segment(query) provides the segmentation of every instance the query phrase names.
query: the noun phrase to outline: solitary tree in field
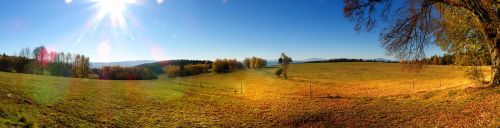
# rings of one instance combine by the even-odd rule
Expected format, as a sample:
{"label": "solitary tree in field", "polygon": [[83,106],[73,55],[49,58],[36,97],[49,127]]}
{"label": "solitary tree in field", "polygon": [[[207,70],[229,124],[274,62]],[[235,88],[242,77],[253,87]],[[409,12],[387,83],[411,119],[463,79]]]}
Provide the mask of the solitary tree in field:
{"label": "solitary tree in field", "polygon": [[[491,63],[492,70],[490,86],[495,86],[500,84],[500,32],[499,8],[500,4],[498,0],[411,0],[403,1],[381,0],[344,0],[345,5],[344,10],[344,14],[346,18],[355,23],[355,31],[363,30],[370,31],[376,24],[376,20],[382,20],[390,25],[380,33],[380,40],[383,46],[387,51],[388,55],[393,55],[402,60],[415,60],[425,58],[424,48],[427,46],[436,42],[446,42],[442,48],[453,53],[460,51],[482,50],[489,54]],[[451,27],[461,23],[464,26]],[[459,59],[453,63],[461,63]],[[392,5],[397,5],[397,8],[392,8]],[[475,58],[483,57],[478,54]]]}
{"label": "solitary tree in field", "polygon": [[286,56],[284,53],[282,53],[280,58],[279,60],[281,72],[285,78],[286,80],[287,78],[287,70],[290,62],[292,62],[292,61],[291,57]]}

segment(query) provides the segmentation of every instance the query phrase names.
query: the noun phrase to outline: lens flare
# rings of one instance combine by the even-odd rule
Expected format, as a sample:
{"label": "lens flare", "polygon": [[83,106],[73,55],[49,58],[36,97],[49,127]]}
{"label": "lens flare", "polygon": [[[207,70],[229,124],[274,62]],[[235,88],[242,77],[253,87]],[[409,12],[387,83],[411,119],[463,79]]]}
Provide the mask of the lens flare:
{"label": "lens flare", "polygon": [[101,58],[107,58],[109,55],[111,51],[111,46],[105,41],[101,42],[98,46],[97,51],[98,49],[98,53]]}
{"label": "lens flare", "polygon": [[162,4],[164,1],[165,0],[156,0],[157,4]]}

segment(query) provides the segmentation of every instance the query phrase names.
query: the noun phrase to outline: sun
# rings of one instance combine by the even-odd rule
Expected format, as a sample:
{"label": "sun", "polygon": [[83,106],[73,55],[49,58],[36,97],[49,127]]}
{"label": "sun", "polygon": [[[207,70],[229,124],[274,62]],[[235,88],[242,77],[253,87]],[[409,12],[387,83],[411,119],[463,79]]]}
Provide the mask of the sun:
{"label": "sun", "polygon": [[126,8],[126,5],[131,1],[121,0],[99,0],[98,3],[97,3],[100,8],[100,12],[101,10],[104,14],[105,13],[112,15],[121,15]]}
{"label": "sun", "polygon": [[100,22],[103,18],[108,17],[110,21],[112,26],[115,27],[125,28],[127,23],[126,18],[126,14],[127,6],[131,4],[135,4],[137,2],[134,0],[93,0],[93,1],[98,9],[96,20]]}

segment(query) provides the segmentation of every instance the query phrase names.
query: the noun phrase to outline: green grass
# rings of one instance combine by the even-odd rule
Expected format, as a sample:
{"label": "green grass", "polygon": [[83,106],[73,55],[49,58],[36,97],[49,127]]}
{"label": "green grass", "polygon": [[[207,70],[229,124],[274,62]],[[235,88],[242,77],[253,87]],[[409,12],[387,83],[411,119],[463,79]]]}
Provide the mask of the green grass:
{"label": "green grass", "polygon": [[[161,76],[158,80],[136,81],[113,81],[56,77],[8,73],[0,72],[0,127],[16,126],[79,127],[218,127],[244,126],[253,127],[280,127],[287,126],[310,127],[345,126],[357,127],[384,126],[421,126],[492,127],[499,126],[500,104],[499,88],[487,89],[478,89],[465,78],[459,70],[446,66],[430,66],[420,73],[404,72],[400,64],[372,63],[320,63],[316,64],[292,64],[289,70],[289,80],[278,79],[273,75],[275,68],[267,68],[260,70],[246,70],[223,74],[206,74],[192,77],[172,78]],[[312,97],[310,97],[310,85],[312,89]]]}

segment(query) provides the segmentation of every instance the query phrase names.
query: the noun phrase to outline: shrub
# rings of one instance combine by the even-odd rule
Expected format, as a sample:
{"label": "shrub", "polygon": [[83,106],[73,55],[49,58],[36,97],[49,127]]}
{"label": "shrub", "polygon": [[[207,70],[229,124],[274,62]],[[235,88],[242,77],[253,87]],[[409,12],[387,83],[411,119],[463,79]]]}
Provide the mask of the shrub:
{"label": "shrub", "polygon": [[466,69],[466,76],[471,80],[478,83],[482,83],[484,79],[485,76],[482,68],[481,67],[473,66]]}
{"label": "shrub", "polygon": [[279,69],[276,70],[274,74],[279,78],[283,71],[280,67]]}

